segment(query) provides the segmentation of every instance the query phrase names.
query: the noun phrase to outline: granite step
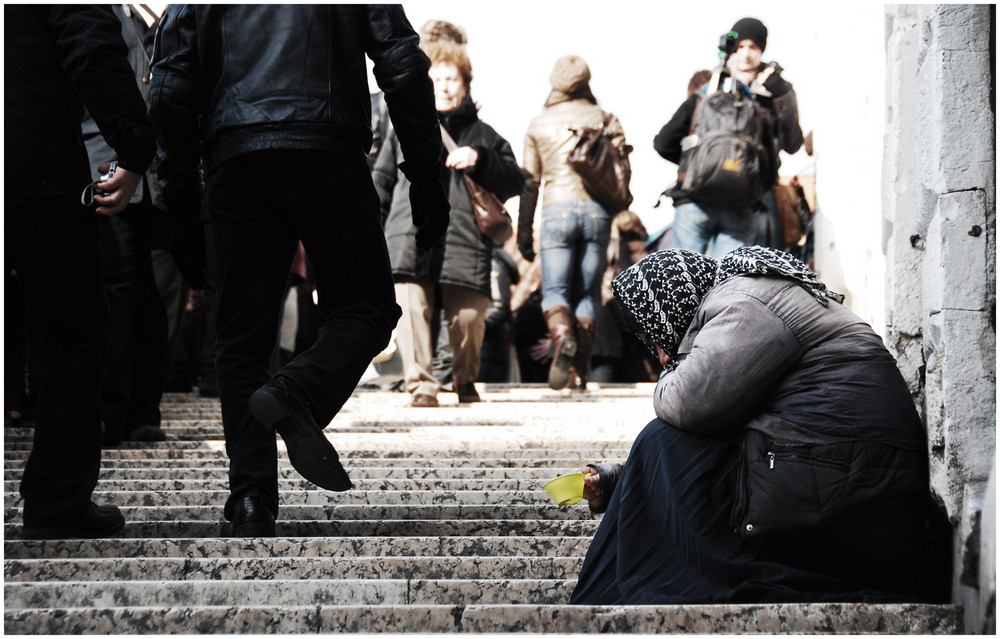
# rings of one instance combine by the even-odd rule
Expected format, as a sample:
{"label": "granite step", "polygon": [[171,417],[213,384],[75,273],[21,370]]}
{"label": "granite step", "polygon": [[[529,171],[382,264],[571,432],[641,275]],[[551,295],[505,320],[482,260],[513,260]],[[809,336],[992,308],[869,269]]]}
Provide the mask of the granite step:
{"label": "granite step", "polygon": [[535,633],[584,635],[601,633],[668,634],[961,634],[961,618],[954,607],[907,604],[880,605],[864,604],[803,604],[703,606],[593,606],[488,604],[484,605],[374,605],[362,606],[291,605],[287,606],[248,606],[244,605],[61,609],[45,608],[4,611],[4,631],[10,634],[239,634],[392,633]]}
{"label": "granite step", "polygon": [[584,557],[526,557],[380,556],[347,558],[287,557],[256,557],[237,560],[229,557],[193,559],[183,558],[117,558],[114,562],[106,559],[46,559],[6,560],[4,566],[4,582],[12,586],[19,582],[91,582],[219,580],[237,581],[241,579],[270,580],[453,579],[467,580],[554,579],[577,579]]}
{"label": "granite step", "polygon": [[[510,479],[501,481],[478,479],[444,479],[434,478],[424,479],[402,478],[363,479],[353,478],[355,489],[336,494],[346,496],[366,491],[451,492],[459,491],[476,492],[501,490],[508,491],[533,491],[541,489],[547,479]],[[228,480],[222,476],[217,478],[144,480],[134,479],[99,479],[96,491],[107,492],[123,492],[142,491],[149,492],[205,490],[225,491],[228,496]],[[289,477],[279,481],[279,493],[317,492],[317,486],[299,477]],[[8,480],[3,483],[5,494],[17,495],[19,480]]]}
{"label": "granite step", "polygon": [[89,608],[169,607],[197,602],[198,606],[224,606],[236,601],[249,605],[294,606],[303,604],[364,606],[368,605],[493,604],[536,604],[568,600],[577,579],[407,579],[377,578],[328,580],[324,579],[256,579],[249,575],[242,578],[177,581],[112,581],[102,582],[80,581],[30,583],[4,582],[4,609],[41,608]]}
{"label": "granite step", "polygon": [[[325,505],[334,502],[339,505],[389,505],[393,504],[430,505],[483,505],[490,504],[498,506],[551,504],[550,499],[544,491],[536,490],[438,490],[434,492],[424,489],[410,489],[404,490],[351,490],[332,496],[327,492],[319,490],[302,490],[282,492],[280,498],[282,507],[296,505]],[[214,505],[225,503],[230,492],[221,485],[213,490],[128,490],[109,490],[100,485],[94,493],[94,499],[99,503],[113,503],[120,507],[134,507],[139,506],[156,507]],[[4,493],[4,506],[7,510],[21,507],[22,499],[18,493]]]}
{"label": "granite step", "polygon": [[[592,536],[600,523],[593,520],[550,521],[546,520],[410,520],[351,520],[329,521],[279,519],[276,523],[276,534],[283,537],[402,536],[494,536],[499,535]],[[127,521],[120,536],[133,538],[200,537],[229,536],[229,525],[219,517],[214,521]],[[5,539],[19,539],[21,532],[21,524],[5,523],[3,528]]]}
{"label": "granite step", "polygon": [[285,557],[292,558],[331,558],[427,556],[470,557],[526,556],[535,557],[582,557],[589,545],[589,537],[531,535],[527,536],[484,536],[470,537],[420,536],[398,537],[294,537],[256,538],[116,538],[96,540],[6,540],[3,545],[5,561],[33,559],[107,559],[147,557],[184,559]]}
{"label": "granite step", "polygon": [[[464,505],[429,504],[347,505],[330,503],[323,505],[281,505],[279,515],[281,519],[334,521],[353,520],[510,520],[535,521],[590,520],[590,513],[584,508],[561,508],[553,504],[509,505],[480,504]],[[217,505],[151,506],[121,507],[122,514],[131,522],[184,521],[219,521],[222,508],[221,503]],[[21,510],[15,508],[4,510],[5,523],[21,523]]]}
{"label": "granite step", "polygon": [[[560,474],[577,471],[580,467],[550,468],[515,468],[509,467],[489,468],[413,467],[397,466],[382,466],[384,467],[349,468],[348,473],[352,479],[425,479],[430,478],[453,479],[487,479],[491,480],[532,479],[544,482]],[[220,466],[215,469],[162,467],[156,468],[145,468],[101,469],[100,479],[137,479],[141,480],[162,479],[202,479],[210,472],[224,478],[227,473],[226,467]],[[279,479],[301,478],[299,474],[289,465],[280,465],[278,469]],[[23,469],[4,470],[4,480],[19,481]]]}

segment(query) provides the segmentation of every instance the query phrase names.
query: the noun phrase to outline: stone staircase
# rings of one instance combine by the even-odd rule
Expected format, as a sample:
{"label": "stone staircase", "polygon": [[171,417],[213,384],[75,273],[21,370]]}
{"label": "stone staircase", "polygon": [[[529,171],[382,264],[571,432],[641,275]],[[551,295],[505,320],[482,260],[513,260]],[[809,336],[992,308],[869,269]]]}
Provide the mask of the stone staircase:
{"label": "stone staircase", "polygon": [[227,468],[218,401],[168,394],[163,406],[167,443],[128,445],[105,451],[95,500],[119,505],[129,523],[116,540],[20,541],[20,499],[16,489],[30,446],[31,429],[7,428],[4,443],[4,631],[9,634],[466,633],[886,633],[945,634],[961,632],[961,610],[948,606],[843,604],[595,607],[566,605],[597,522],[583,504],[559,509],[542,490],[543,483],[588,461],[623,460],[634,437],[651,416],[651,385],[596,387],[585,393],[553,392],[541,386],[480,386],[483,404],[458,405],[454,395],[442,394],[440,409],[410,409],[406,394],[358,390],[327,430],[357,486],[347,493],[326,493],[304,480],[281,458],[281,511],[274,539],[229,539],[221,511],[227,492]]}

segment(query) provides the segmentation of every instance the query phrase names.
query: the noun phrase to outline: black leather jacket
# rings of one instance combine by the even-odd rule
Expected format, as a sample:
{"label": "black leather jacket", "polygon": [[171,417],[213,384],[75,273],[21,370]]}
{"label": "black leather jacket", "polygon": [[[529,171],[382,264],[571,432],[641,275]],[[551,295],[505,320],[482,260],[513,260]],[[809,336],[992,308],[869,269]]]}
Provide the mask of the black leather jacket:
{"label": "black leather jacket", "polygon": [[439,163],[441,145],[428,73],[429,62],[418,46],[418,39],[399,5],[186,5],[169,9],[160,26],[153,55],[150,114],[161,148],[160,181],[168,208],[196,206],[198,161],[203,154],[207,171],[235,155],[266,149],[312,149],[366,156],[372,144],[370,91],[367,83],[366,55],[374,61],[374,75],[383,92],[408,165],[432,167]]}

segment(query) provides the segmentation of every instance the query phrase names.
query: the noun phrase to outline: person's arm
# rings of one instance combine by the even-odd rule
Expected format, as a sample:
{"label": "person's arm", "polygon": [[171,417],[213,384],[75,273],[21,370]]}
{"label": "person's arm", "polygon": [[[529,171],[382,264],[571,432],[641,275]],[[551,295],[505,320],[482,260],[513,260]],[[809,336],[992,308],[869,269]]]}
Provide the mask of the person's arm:
{"label": "person's arm", "polygon": [[[97,212],[106,215],[117,213],[124,209],[152,160],[156,147],[152,129],[146,115],[145,103],[136,85],[133,71],[127,60],[128,49],[121,35],[121,24],[108,6],[86,5],[55,5],[48,8],[47,23],[53,36],[59,60],[72,85],[108,143],[117,155],[118,169],[112,179],[100,185],[104,195],[96,195]],[[107,172],[108,164],[103,164],[101,172]]]}
{"label": "person's arm", "polygon": [[189,285],[198,291],[206,285],[206,245],[204,229],[200,218],[201,190],[199,175],[202,136],[199,121],[203,111],[202,81],[198,56],[195,8],[189,4],[170,8],[162,20],[155,40],[151,74],[151,105],[150,114],[160,147],[158,170],[157,174],[169,220],[168,250]]}
{"label": "person's arm", "polygon": [[165,203],[171,216],[197,217],[200,207],[200,185],[198,168],[201,157],[201,133],[199,122],[203,107],[202,84],[196,39],[195,11],[191,5],[170,7],[162,20],[155,40],[151,76],[151,102],[150,115],[160,147],[159,155],[158,176]]}
{"label": "person's arm", "polygon": [[758,411],[773,389],[801,357],[803,350],[796,336],[767,306],[749,295],[737,294],[706,298],[698,312],[706,318],[691,343],[691,351],[677,363],[676,369],[660,378],[654,393],[654,410],[659,418],[680,429],[702,434],[714,434],[735,428],[745,423]]}
{"label": "person's arm", "polygon": [[444,191],[442,176],[443,166],[443,149],[433,94],[433,85],[428,74],[430,61],[418,46],[419,39],[399,5],[366,5],[368,31],[365,40],[365,50],[374,63],[373,74],[383,93],[404,160],[400,168],[409,180],[412,218],[418,229],[416,240],[419,248],[428,248],[447,231],[450,206]]}
{"label": "person's arm", "polygon": [[689,133],[692,118],[699,98],[698,94],[693,94],[686,99],[675,112],[671,118],[654,138],[653,145],[657,153],[665,159],[675,164],[679,163],[681,156],[681,142]]}
{"label": "person's arm", "polygon": [[772,106],[777,118],[777,135],[779,139],[781,149],[790,154],[797,152],[803,143],[803,136],[799,121],[796,95],[792,84],[783,79],[781,75],[782,68],[775,62],[771,62],[761,74],[761,82],[763,86],[771,95]]}
{"label": "person's arm", "polygon": [[520,198],[517,231],[517,241],[520,253],[528,262],[532,262],[535,257],[533,245],[533,223],[542,177],[542,168],[540,156],[534,136],[533,137],[530,127],[525,136],[523,159],[524,178],[522,192]]}
{"label": "person's arm", "polygon": [[490,128],[490,139],[473,146],[477,153],[477,160],[474,166],[465,171],[475,182],[494,194],[502,201],[521,194],[524,183],[524,175],[517,162],[510,144]]}

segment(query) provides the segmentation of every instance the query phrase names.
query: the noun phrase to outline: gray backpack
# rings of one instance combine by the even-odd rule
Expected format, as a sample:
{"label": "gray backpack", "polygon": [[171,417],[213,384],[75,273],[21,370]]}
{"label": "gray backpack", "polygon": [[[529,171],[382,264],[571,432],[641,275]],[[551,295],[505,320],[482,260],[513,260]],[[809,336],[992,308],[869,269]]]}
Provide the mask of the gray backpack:
{"label": "gray backpack", "polygon": [[759,201],[774,180],[774,170],[764,142],[767,128],[763,110],[753,97],[721,91],[717,91],[699,99],[692,120],[689,134],[682,142],[682,153],[678,176],[678,191],[690,199],[716,204],[749,205]]}

